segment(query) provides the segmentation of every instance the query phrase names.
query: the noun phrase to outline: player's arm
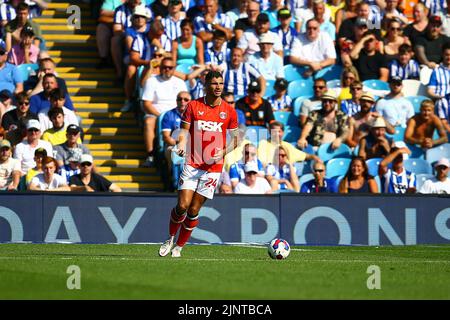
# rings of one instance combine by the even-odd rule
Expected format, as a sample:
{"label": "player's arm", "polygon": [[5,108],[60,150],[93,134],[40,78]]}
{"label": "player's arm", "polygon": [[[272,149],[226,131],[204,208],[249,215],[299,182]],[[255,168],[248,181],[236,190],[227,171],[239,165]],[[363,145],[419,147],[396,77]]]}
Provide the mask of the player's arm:
{"label": "player's arm", "polygon": [[434,140],[432,140],[432,145],[434,146],[449,142],[448,141],[448,140],[445,128],[441,120],[437,117],[438,116],[434,117],[434,124],[435,130],[437,130],[439,134],[439,138]]}
{"label": "player's arm", "polygon": [[237,127],[236,129],[234,129],[230,130],[231,143],[227,144],[227,146],[224,152],[223,157],[227,154],[234,150],[238,145],[238,133],[239,131]]}
{"label": "player's arm", "polygon": [[178,144],[176,145],[177,153],[179,156],[183,157],[186,153],[186,146],[189,133],[190,125],[189,123],[185,122],[181,122],[180,131],[178,138]]}

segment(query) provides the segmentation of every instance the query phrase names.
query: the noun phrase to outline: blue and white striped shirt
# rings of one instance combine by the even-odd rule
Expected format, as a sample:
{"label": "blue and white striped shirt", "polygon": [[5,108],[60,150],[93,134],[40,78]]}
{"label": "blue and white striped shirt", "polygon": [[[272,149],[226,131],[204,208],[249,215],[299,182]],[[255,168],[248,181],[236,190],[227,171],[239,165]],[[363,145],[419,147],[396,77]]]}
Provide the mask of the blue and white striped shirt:
{"label": "blue and white striped shirt", "polygon": [[381,182],[382,186],[382,190],[384,193],[405,194],[408,188],[416,188],[416,177],[414,173],[410,172],[405,169],[403,169],[402,173],[398,174],[394,171],[390,169],[388,169],[387,173],[382,177]]}
{"label": "blue and white striped shirt", "polygon": [[389,76],[397,76],[402,78],[403,79],[419,79],[420,77],[420,67],[417,61],[413,59],[410,60],[406,66],[401,65],[399,61],[395,59],[391,61],[389,68]]}
{"label": "blue and white striped shirt", "polygon": [[276,33],[281,40],[283,49],[284,56],[286,57],[290,55],[290,51],[293,40],[298,34],[295,28],[291,27],[289,27],[288,31],[284,32],[281,27],[281,25],[270,30],[274,33]]}
{"label": "blue and white striped shirt", "polygon": [[277,100],[276,94],[268,98],[269,103],[273,106],[272,107],[273,111],[278,111],[284,109],[291,108],[292,104],[292,98],[286,94],[280,99],[282,100]]}
{"label": "blue and white striped shirt", "polygon": [[270,7],[270,1],[268,0],[256,0],[260,5],[260,11],[264,11],[269,9]]}
{"label": "blue and white striped shirt", "polygon": [[436,105],[437,113],[440,119],[444,119],[447,120],[448,123],[450,123],[450,94],[447,94],[445,97],[436,101]]}
{"label": "blue and white striped shirt", "polygon": [[205,50],[204,58],[205,64],[211,64],[216,65],[222,67],[222,69],[226,68],[227,63],[230,61],[230,50],[227,46],[227,43],[223,43],[221,50],[219,52],[215,52],[212,47],[208,49]]}
{"label": "blue and white striped shirt", "polygon": [[[195,18],[194,23],[194,33],[197,34],[202,31],[211,32],[211,34],[214,30],[211,24],[206,23],[204,18],[203,16],[199,16]],[[231,31],[234,27],[234,24],[231,18],[225,14],[221,13],[222,14],[216,14],[216,18],[215,16],[213,23],[218,24],[225,28],[231,29]],[[205,48],[210,48],[212,45],[212,41],[205,43]]]}
{"label": "blue and white striped shirt", "polygon": [[131,51],[139,52],[140,56],[141,59],[144,60],[148,61],[151,59],[152,55],[152,49],[149,42],[148,37],[144,36],[138,34],[133,40],[131,47]]}
{"label": "blue and white striped shirt", "polygon": [[[245,175],[244,168],[245,165],[242,160],[239,160],[239,161],[231,165],[229,170],[230,180],[238,182],[245,179]],[[264,174],[264,167],[262,163],[259,159],[256,159],[256,163],[258,167],[258,173],[263,174]],[[255,162],[255,159],[254,161],[251,162]]]}
{"label": "blue and white striped shirt", "polygon": [[181,37],[181,30],[180,26],[181,22],[184,19],[179,19],[178,21],[174,21],[170,15],[165,18],[161,19],[161,22],[164,27],[165,33],[169,39],[174,40],[180,37]]}
{"label": "blue and white striped shirt", "polygon": [[[8,3],[5,2],[0,5],[0,20],[5,20],[9,22],[10,21],[15,19],[16,17],[16,10],[13,6]],[[40,7],[36,4],[30,4],[29,1],[25,1],[29,6],[29,10],[28,19],[31,19],[42,16],[42,11]]]}
{"label": "blue and white striped shirt", "polygon": [[205,95],[204,90],[204,86],[202,82],[198,80],[196,80],[196,82],[192,89],[191,88],[190,93],[191,95],[193,100],[203,97]]}
{"label": "blue and white striped shirt", "polygon": [[247,63],[241,63],[237,69],[231,69],[231,65],[229,63],[223,73],[224,77],[224,92],[230,92],[237,96],[244,96],[247,94],[248,86],[251,81],[260,77],[261,75],[257,69],[251,65]]}
{"label": "blue and white striped shirt", "polygon": [[420,1],[423,2],[428,9],[429,7],[429,15],[431,16],[433,15],[446,14],[447,5],[446,0],[424,0]]}
{"label": "blue and white striped shirt", "polygon": [[446,67],[442,64],[437,68],[433,70],[428,84],[429,88],[433,90],[435,94],[442,96],[444,96],[448,94],[450,94],[450,67]]}
{"label": "blue and white striped shirt", "polygon": [[[290,180],[291,174],[290,170],[290,166],[287,164],[283,165],[281,168],[277,165],[272,164],[268,164],[267,168],[266,169],[266,175],[271,176],[278,180],[281,179]],[[279,185],[279,189],[287,189],[287,185],[284,183],[280,184]]]}
{"label": "blue and white striped shirt", "polygon": [[[131,18],[133,11],[126,3],[122,5],[118,7],[117,7],[114,13],[113,23],[122,25],[122,26],[124,30],[127,28],[132,27],[132,23]],[[145,7],[148,14],[151,18],[153,16],[152,13],[151,9],[149,7]]]}
{"label": "blue and white striped shirt", "polygon": [[349,99],[341,101],[341,110],[347,115],[351,117],[360,111],[361,108],[360,105],[351,99]]}

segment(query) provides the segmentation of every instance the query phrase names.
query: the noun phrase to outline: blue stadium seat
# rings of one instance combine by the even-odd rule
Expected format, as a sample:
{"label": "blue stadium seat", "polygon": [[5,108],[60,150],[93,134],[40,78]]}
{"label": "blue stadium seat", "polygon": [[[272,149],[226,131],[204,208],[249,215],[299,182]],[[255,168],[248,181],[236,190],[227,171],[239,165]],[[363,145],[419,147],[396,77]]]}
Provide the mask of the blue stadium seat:
{"label": "blue stadium seat", "polygon": [[337,176],[344,175],[347,173],[351,160],[350,158],[336,158],[329,160],[326,164],[326,178],[331,178]]}
{"label": "blue stadium seat", "polygon": [[314,94],[313,88],[313,84],[312,80],[298,79],[300,80],[295,80],[289,83],[287,92],[289,96],[293,99],[294,99],[301,96],[313,96]]}
{"label": "blue stadium seat", "polygon": [[333,80],[327,81],[327,87],[330,89],[334,89],[341,88],[341,81],[340,79],[337,79]]}
{"label": "blue stadium seat", "polygon": [[379,176],[380,175],[375,175],[374,178],[377,184],[378,190],[379,193],[383,193],[382,191],[381,180]]}
{"label": "blue stadium seat", "polygon": [[163,111],[157,119],[157,135],[159,143],[159,147],[162,152],[163,146],[164,148],[164,143],[163,138],[161,125],[163,117],[164,117],[165,113],[169,112],[167,111],[164,112]]}
{"label": "blue stadium seat", "polygon": [[284,134],[283,139],[285,141],[292,143],[292,142],[296,142],[299,138],[301,133],[301,129],[297,126],[285,126]]}
{"label": "blue stadium seat", "polygon": [[372,158],[365,161],[368,167],[369,174],[373,176],[377,176],[378,175],[378,171],[379,165],[383,159],[384,158]]}
{"label": "blue stadium seat", "polygon": [[39,69],[39,65],[36,63],[34,64],[22,64],[17,66],[17,68],[20,74],[23,81],[24,81],[28,80],[32,73],[36,73]]}
{"label": "blue stadium seat", "polygon": [[336,80],[336,79],[340,79],[341,75],[343,69],[341,65],[334,64],[336,65],[329,66],[317,72],[314,77],[315,79],[319,78],[323,78],[327,81]]}
{"label": "blue stadium seat", "polygon": [[444,157],[448,159],[450,159],[450,143],[446,143],[427,150],[426,153],[425,158],[429,164],[433,166],[435,162],[439,160]]}
{"label": "blue stadium seat", "polygon": [[371,80],[367,80],[363,81],[363,86],[365,86],[371,89],[372,90],[390,90],[389,85],[387,82],[381,80],[375,79],[369,79]]}
{"label": "blue stadium seat", "polygon": [[409,158],[414,159],[425,159],[425,153],[423,149],[420,146],[412,144],[406,143],[406,146],[411,150],[411,154],[409,157]]}
{"label": "blue stadium seat", "polygon": [[411,102],[414,108],[415,113],[419,113],[420,111],[420,105],[422,102],[423,101],[429,99],[428,97],[424,96],[407,96],[406,98]]}
{"label": "blue stadium seat", "polygon": [[330,160],[334,158],[351,158],[352,156],[352,152],[351,148],[347,145],[343,143],[341,145],[338,149],[334,150],[331,147],[331,143],[324,143],[319,146],[319,147],[317,151],[317,154],[320,159],[325,163]]}
{"label": "blue stadium seat", "polygon": [[255,146],[258,146],[260,140],[266,140],[270,139],[270,134],[268,129],[260,126],[247,126],[245,136],[245,138],[252,142]]}
{"label": "blue stadium seat", "polygon": [[268,98],[274,95],[275,95],[275,91],[274,86],[275,80],[266,80],[266,90],[264,96],[264,98]]}
{"label": "blue stadium seat", "polygon": [[275,120],[276,120],[282,123],[286,126],[298,126],[298,118],[292,113],[294,112],[282,111],[275,111],[274,114]]}
{"label": "blue stadium seat", "polygon": [[339,185],[341,181],[344,177],[346,175],[340,175],[330,178],[329,178],[331,181],[330,189],[333,190],[331,191],[337,193],[339,190]]}
{"label": "blue stadium seat", "polygon": [[293,112],[296,117],[299,117],[301,109],[301,108],[303,101],[310,98],[310,96],[301,96],[296,98],[295,99],[293,105]]}
{"label": "blue stadium seat", "polygon": [[304,79],[302,75],[305,70],[305,68],[301,67],[297,67],[291,64],[288,64],[283,67],[285,75],[285,79],[289,82],[296,80]]}
{"label": "blue stadium seat", "polygon": [[419,191],[426,180],[433,178],[435,176],[432,174],[417,174],[416,177],[416,190]]}
{"label": "blue stadium seat", "polygon": [[300,189],[302,185],[306,182],[310,180],[314,179],[314,175],[311,173],[306,173],[308,174],[303,174],[303,175],[299,177],[299,181]]}
{"label": "blue stadium seat", "polygon": [[192,64],[184,63],[180,63],[182,64],[177,64],[176,69],[176,71],[183,72],[181,73],[187,74],[191,73],[191,70]]}
{"label": "blue stadium seat", "polygon": [[404,161],[404,168],[407,170],[416,174],[431,174],[432,172],[432,168],[430,164],[425,160],[423,159],[410,158],[405,160]]}
{"label": "blue stadium seat", "polygon": [[406,129],[407,128],[398,126],[396,127],[395,128],[395,133],[393,135],[389,134],[385,134],[389,137],[393,138],[393,139],[395,142],[400,141],[404,141],[404,134]]}
{"label": "blue stadium seat", "polygon": [[426,96],[427,94],[427,87],[420,82],[419,80],[411,79],[404,79],[402,83],[403,85],[402,93],[403,93],[405,97],[416,96]]}

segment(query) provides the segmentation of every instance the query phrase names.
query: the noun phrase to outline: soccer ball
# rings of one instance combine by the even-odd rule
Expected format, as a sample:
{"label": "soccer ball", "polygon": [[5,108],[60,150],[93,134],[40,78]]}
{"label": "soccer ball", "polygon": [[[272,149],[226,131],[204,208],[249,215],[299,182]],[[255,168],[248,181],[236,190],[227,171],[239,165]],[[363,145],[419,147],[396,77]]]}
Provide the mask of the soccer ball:
{"label": "soccer ball", "polygon": [[268,247],[268,252],[269,256],[273,259],[286,259],[288,256],[290,252],[290,247],[289,243],[285,240],[276,238],[271,241]]}

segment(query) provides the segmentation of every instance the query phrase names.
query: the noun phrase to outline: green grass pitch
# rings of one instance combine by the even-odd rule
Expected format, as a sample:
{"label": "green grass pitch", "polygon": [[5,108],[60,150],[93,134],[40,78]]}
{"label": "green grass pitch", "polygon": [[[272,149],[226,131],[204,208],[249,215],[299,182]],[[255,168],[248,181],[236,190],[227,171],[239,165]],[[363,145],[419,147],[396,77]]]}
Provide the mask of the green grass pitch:
{"label": "green grass pitch", "polygon": [[[187,245],[180,259],[168,257],[162,258],[157,255],[159,245],[112,245],[38,244],[0,244],[0,299],[222,299],[409,299],[450,299],[450,246],[412,246],[396,247],[392,246],[370,247],[316,247],[312,246],[294,247],[288,259],[280,261],[269,259],[265,247],[219,245]],[[77,265],[81,271],[80,283],[82,289],[68,290],[67,285],[68,275],[67,268],[71,265]],[[368,275],[367,270],[370,265],[379,265],[381,289],[369,290],[367,286]]]}

